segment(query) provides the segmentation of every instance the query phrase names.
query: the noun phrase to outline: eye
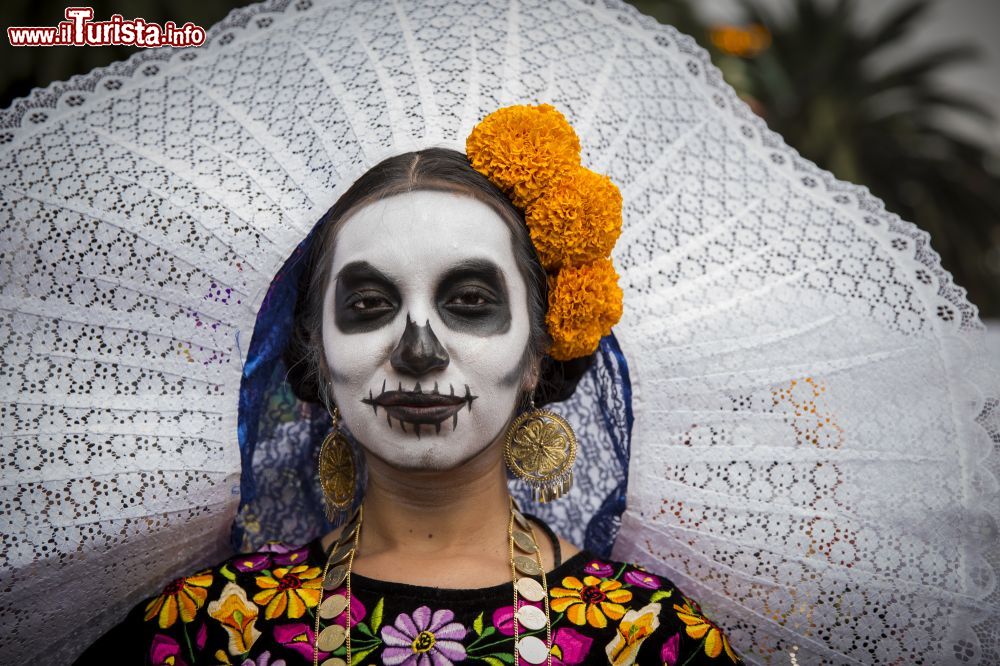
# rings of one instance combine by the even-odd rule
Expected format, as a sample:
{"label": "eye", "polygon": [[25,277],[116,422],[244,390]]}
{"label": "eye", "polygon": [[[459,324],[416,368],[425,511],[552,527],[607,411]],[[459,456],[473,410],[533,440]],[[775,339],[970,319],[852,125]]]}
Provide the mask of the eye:
{"label": "eye", "polygon": [[486,290],[478,287],[471,286],[462,288],[455,292],[448,300],[446,305],[452,308],[463,310],[477,309],[494,304],[495,300],[492,294]]}
{"label": "eye", "polygon": [[350,296],[346,304],[347,308],[358,314],[365,315],[377,315],[385,313],[394,309],[394,303],[381,293],[375,292],[359,292]]}

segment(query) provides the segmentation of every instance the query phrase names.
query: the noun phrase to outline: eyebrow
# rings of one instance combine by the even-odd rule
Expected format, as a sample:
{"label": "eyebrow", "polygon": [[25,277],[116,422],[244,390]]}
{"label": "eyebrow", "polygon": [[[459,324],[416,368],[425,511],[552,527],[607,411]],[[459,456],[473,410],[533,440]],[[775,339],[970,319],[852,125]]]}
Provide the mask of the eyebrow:
{"label": "eyebrow", "polygon": [[444,285],[449,281],[459,279],[463,277],[479,277],[484,278],[492,282],[506,293],[506,281],[502,270],[497,264],[490,260],[483,258],[473,258],[460,261],[447,269],[439,281],[439,287]]}
{"label": "eyebrow", "polygon": [[373,280],[393,284],[393,280],[384,273],[366,261],[355,261],[344,265],[337,274],[335,279],[339,282],[342,278],[358,280]]}

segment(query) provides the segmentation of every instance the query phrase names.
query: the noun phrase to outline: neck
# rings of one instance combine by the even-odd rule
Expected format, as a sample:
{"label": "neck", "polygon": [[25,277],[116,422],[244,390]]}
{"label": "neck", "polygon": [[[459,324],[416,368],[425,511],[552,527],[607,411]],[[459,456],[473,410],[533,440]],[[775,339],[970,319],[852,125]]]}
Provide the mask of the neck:
{"label": "neck", "polygon": [[509,513],[509,496],[502,456],[502,445],[498,440],[459,467],[445,471],[399,470],[372,455],[368,455],[368,482],[365,493],[363,530],[361,536],[365,552],[372,553],[402,552],[414,555],[442,553],[473,553],[505,546]]}

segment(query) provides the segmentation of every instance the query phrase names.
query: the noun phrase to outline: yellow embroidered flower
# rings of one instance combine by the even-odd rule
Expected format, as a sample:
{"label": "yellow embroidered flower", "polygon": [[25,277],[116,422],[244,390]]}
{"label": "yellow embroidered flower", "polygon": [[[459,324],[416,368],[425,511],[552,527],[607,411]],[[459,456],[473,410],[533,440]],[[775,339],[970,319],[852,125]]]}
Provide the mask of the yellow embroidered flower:
{"label": "yellow embroidered flower", "polygon": [[259,612],[257,606],[250,603],[243,588],[231,582],[226,584],[219,599],[209,603],[207,608],[209,616],[219,621],[229,634],[229,653],[234,656],[246,653],[262,633],[254,627]]}
{"label": "yellow embroidered flower", "polygon": [[547,271],[564,266],[576,266],[609,256],[621,232],[622,222],[622,197],[616,185],[609,178],[580,166],[572,173],[552,184],[525,209],[525,218],[534,245],[542,265]]}
{"label": "yellow embroidered flower", "polygon": [[587,355],[596,350],[601,338],[611,332],[611,328],[619,321],[622,313],[622,291],[617,283],[618,275],[609,259],[601,259],[581,266],[564,268],[550,281],[549,308],[546,319],[547,327],[553,342],[548,354],[557,360],[567,360]]}
{"label": "yellow embroidered flower", "polygon": [[679,619],[686,624],[686,633],[695,640],[706,638],[703,644],[705,654],[712,659],[719,656],[723,650],[732,661],[736,664],[737,658],[730,645],[726,636],[716,624],[704,616],[698,604],[685,597],[681,597],[684,601],[683,605],[674,604],[673,607]]}
{"label": "yellow embroidered flower", "polygon": [[466,153],[473,168],[487,177],[510,197],[515,206],[523,210],[551,182],[580,165],[580,146],[578,137],[563,115],[551,105],[543,104],[538,106],[518,105],[498,109],[478,123],[467,138]]}
{"label": "yellow embroidered flower", "polygon": [[286,613],[290,619],[300,618],[307,609],[318,605],[322,591],[321,568],[298,565],[293,567],[276,567],[270,574],[256,577],[256,583],[262,590],[253,596],[253,601],[259,605],[266,605],[264,618],[271,620]]}
{"label": "yellow embroidered flower", "polygon": [[186,578],[179,578],[172,581],[164,588],[161,595],[151,600],[145,610],[144,620],[148,621],[157,616],[160,629],[165,629],[173,625],[178,620],[178,614],[183,623],[189,623],[194,619],[198,609],[204,605],[207,595],[207,588],[211,586],[213,578],[211,572],[202,572]]}
{"label": "yellow embroidered flower", "polygon": [[615,636],[605,648],[610,662],[614,666],[627,666],[635,663],[636,656],[642,644],[659,626],[659,614],[661,610],[661,605],[657,603],[651,603],[638,610],[630,610],[626,612],[619,625]]}
{"label": "yellow embroidered flower", "polygon": [[556,612],[565,612],[567,617],[573,624],[580,625],[588,624],[597,628],[607,627],[607,619],[617,620],[623,617],[626,609],[621,605],[633,599],[631,591],[620,589],[622,585],[618,581],[587,576],[581,581],[573,576],[562,579],[562,587],[556,587],[551,590],[552,600],[549,607]]}

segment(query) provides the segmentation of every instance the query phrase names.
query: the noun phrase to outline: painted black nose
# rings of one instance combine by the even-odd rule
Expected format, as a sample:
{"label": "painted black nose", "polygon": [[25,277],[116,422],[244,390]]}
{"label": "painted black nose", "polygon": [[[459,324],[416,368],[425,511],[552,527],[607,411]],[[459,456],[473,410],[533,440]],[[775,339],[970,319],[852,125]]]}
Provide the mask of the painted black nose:
{"label": "painted black nose", "polygon": [[401,338],[390,356],[390,363],[395,370],[410,375],[419,376],[436,369],[446,368],[450,360],[446,351],[436,337],[429,323],[421,326],[412,321],[407,313],[407,323]]}

